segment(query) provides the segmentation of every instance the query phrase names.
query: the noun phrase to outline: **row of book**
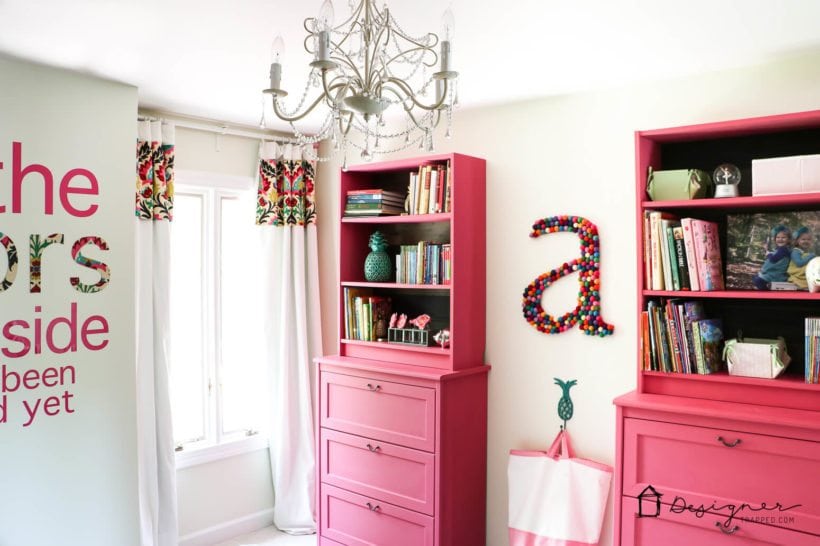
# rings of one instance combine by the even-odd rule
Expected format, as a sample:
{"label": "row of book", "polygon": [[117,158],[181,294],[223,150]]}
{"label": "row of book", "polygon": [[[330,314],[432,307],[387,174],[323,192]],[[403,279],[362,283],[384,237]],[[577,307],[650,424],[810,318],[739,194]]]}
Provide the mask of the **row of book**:
{"label": "row of book", "polygon": [[375,341],[386,340],[391,308],[391,301],[389,297],[371,295],[359,289],[345,287],[344,292],[345,340]]}
{"label": "row of book", "polygon": [[437,243],[422,241],[415,245],[401,245],[400,250],[396,257],[397,284],[450,284],[452,276],[452,268],[451,245],[447,243]]}
{"label": "row of book", "polygon": [[420,165],[418,172],[411,172],[408,190],[408,214],[423,214],[446,213],[451,212],[451,189],[452,181],[450,160],[445,164]]}
{"label": "row of book", "polygon": [[820,318],[816,317],[809,317],[805,319],[805,382],[815,384],[820,383]]}
{"label": "row of book", "polygon": [[722,351],[723,333],[722,320],[718,318],[706,318],[701,301],[682,301],[678,299],[670,299],[664,302],[648,301],[647,310],[642,312],[642,369],[646,371],[658,371],[688,374],[709,374],[720,370],[722,365]]}
{"label": "row of book", "polygon": [[362,190],[351,190],[346,193],[346,200],[344,214],[346,216],[367,216],[390,215],[399,215],[404,213],[405,199],[403,195],[399,193],[382,189],[366,189]]}
{"label": "row of book", "polygon": [[676,291],[680,290],[703,291],[724,290],[724,281],[721,254],[717,223],[693,218],[678,218],[670,213],[655,211],[644,211],[644,258],[646,287],[652,290]]}

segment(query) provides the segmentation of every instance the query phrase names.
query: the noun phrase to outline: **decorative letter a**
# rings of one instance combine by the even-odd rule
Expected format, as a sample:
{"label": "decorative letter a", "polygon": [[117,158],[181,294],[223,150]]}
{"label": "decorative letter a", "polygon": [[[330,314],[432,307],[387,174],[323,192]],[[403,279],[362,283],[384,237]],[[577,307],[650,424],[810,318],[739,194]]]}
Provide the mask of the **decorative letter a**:
{"label": "decorative letter a", "polygon": [[[523,292],[523,314],[527,321],[539,331],[550,334],[563,332],[578,324],[585,334],[603,337],[613,333],[615,326],[605,323],[601,316],[600,307],[600,261],[599,243],[597,227],[586,219],[576,216],[555,216],[539,220],[534,224],[530,237],[536,238],[544,234],[565,231],[577,233],[581,241],[580,248],[581,256],[537,277]],[[578,304],[574,310],[556,318],[545,311],[542,305],[542,297],[545,290],[558,279],[579,270],[579,291]]]}

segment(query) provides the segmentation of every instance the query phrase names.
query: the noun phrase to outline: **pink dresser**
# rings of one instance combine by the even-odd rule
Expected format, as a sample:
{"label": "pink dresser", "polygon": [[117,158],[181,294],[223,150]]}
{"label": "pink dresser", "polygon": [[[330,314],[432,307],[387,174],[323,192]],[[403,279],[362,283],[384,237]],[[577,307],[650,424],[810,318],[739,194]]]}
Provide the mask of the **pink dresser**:
{"label": "pink dresser", "polygon": [[[457,154],[442,155],[351,167],[341,175],[341,202],[344,209],[347,194],[361,195],[376,189],[396,195],[405,195],[411,175],[433,177],[445,183],[437,198],[445,204],[436,213],[388,216],[342,216],[340,224],[339,305],[340,328],[338,354],[317,359],[319,408],[317,488],[320,545],[358,546],[481,546],[485,545],[487,395],[489,366],[483,364],[485,329],[485,160]],[[423,313],[432,317],[426,335],[445,328],[450,331],[450,344],[442,348],[429,337],[426,344],[399,344],[373,338],[372,310],[359,314],[359,308],[389,299],[394,311],[413,317]],[[370,236],[377,229],[384,234],[394,255],[399,247],[428,248],[403,276],[428,282],[368,282],[362,273]],[[445,258],[450,264],[447,283],[422,275],[426,263],[440,264]],[[446,247],[434,257],[431,252]]]}
{"label": "pink dresser", "polygon": [[421,368],[340,357],[319,358],[320,381],[319,484],[321,544],[410,546],[483,545],[485,540],[486,469],[487,365],[456,372],[430,371]]}

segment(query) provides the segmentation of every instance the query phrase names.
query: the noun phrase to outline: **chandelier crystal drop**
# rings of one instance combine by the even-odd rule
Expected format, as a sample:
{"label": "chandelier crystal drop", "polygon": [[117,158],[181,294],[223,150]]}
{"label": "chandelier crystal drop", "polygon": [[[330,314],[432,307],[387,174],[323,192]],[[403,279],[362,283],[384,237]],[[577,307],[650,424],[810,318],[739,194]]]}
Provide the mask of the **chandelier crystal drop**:
{"label": "chandelier crystal drop", "polygon": [[[340,25],[334,25],[334,8],[331,0],[324,0],[317,16],[305,19],[304,26],[307,33],[304,43],[305,50],[312,56],[311,73],[300,99],[294,108],[290,109],[283,103],[288,94],[282,87],[282,58],[285,43],[280,35],[273,41],[269,88],[262,91],[272,97],[273,112],[280,119],[288,122],[302,145],[311,145],[327,138],[332,139],[334,152],[347,150],[351,130],[362,135],[363,146],[353,143],[354,147],[361,149],[361,158],[369,160],[377,153],[392,153],[416,144],[429,151],[433,150],[432,133],[443,117],[446,121],[448,139],[451,131],[452,110],[456,102],[455,80],[459,74],[451,68],[451,49],[454,27],[453,12],[448,8],[443,15],[441,36],[431,33],[416,37],[403,30],[394,19],[386,4],[379,10],[371,0],[350,0],[351,14]],[[294,124],[321,106],[330,111],[317,134],[306,137]],[[403,110],[405,130],[392,133],[385,132],[384,114],[390,109]],[[308,95],[317,88],[320,94],[308,103]],[[430,99],[430,89],[436,91]],[[438,69],[428,76],[428,71]]]}

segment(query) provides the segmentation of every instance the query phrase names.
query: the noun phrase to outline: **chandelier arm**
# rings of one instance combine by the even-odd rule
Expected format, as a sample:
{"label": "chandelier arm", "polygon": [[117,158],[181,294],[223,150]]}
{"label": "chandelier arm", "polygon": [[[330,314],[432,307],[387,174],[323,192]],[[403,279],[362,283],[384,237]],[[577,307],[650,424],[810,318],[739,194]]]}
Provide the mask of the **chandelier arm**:
{"label": "chandelier arm", "polygon": [[300,114],[295,114],[292,116],[287,116],[279,109],[278,104],[276,97],[273,98],[273,104],[274,112],[281,120],[289,122],[297,121],[304,118],[307,115],[321,102],[324,97],[324,94],[322,94],[309,106],[308,106],[306,110]]}
{"label": "chandelier arm", "polygon": [[346,66],[355,73],[356,80],[360,82],[363,87],[363,81],[362,76],[358,68],[349,56],[342,48],[338,47],[339,44],[331,42],[331,46],[336,56],[331,57],[332,60],[337,62]]}
{"label": "chandelier arm", "polygon": [[[412,102],[418,107],[428,111],[438,110],[444,103],[446,99],[449,84],[447,79],[443,79],[444,85],[440,98],[435,104],[429,105],[425,105],[417,100],[412,90],[406,82],[395,77],[391,77],[386,79],[384,83],[392,83],[401,89]],[[388,87],[384,87],[385,89],[389,89]]]}
{"label": "chandelier arm", "polygon": [[[336,101],[331,92],[337,91],[340,88],[346,89],[351,87],[351,80],[335,83],[339,78],[333,78],[329,85],[326,78],[328,71],[327,69],[322,69],[323,96],[327,99],[328,104],[331,109],[337,108]],[[341,93],[336,95],[340,98]]]}
{"label": "chandelier arm", "polygon": [[[401,51],[385,63],[387,66],[401,58],[409,55],[414,52],[421,51],[421,55],[422,63],[429,67],[435,66],[438,62],[438,55],[433,48],[422,45],[418,45],[418,47],[403,51]],[[428,63],[423,60],[427,52],[430,52],[433,56],[432,61]]]}
{"label": "chandelier arm", "polygon": [[375,88],[375,81],[379,74],[381,72],[372,68],[376,65],[376,59],[379,52],[379,45],[386,31],[389,39],[390,27],[386,24],[379,27],[378,33],[373,42],[373,47],[370,53],[370,60],[369,65],[371,68],[366,84],[366,89],[371,89]]}

